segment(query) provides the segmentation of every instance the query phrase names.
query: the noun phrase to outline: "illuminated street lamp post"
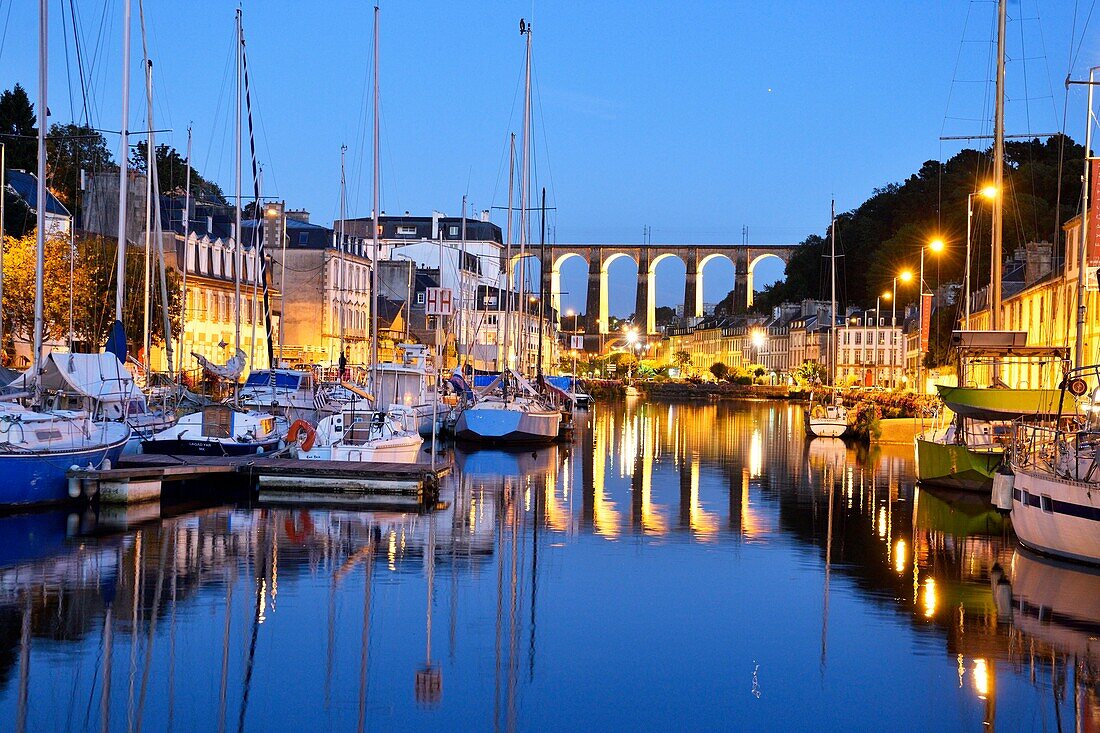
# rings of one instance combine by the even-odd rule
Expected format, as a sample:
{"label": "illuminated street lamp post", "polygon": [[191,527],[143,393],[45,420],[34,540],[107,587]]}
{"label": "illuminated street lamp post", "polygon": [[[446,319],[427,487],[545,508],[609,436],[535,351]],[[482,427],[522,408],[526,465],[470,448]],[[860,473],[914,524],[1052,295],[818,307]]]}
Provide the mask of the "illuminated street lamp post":
{"label": "illuminated street lamp post", "polygon": [[[632,328],[626,331],[626,340],[629,346],[629,350],[628,352],[633,358],[635,355],[635,348],[638,344],[638,333],[636,329]],[[628,369],[627,380],[630,381],[632,374],[632,364],[628,363]]]}
{"label": "illuminated street lamp post", "polygon": [[[881,363],[880,354],[880,347],[883,340],[881,337],[883,325],[880,310],[881,300],[884,299],[890,301],[892,297],[891,291],[884,291],[876,300],[876,305],[875,328],[874,332],[877,337],[875,341],[875,386],[879,386],[880,380],[880,367]],[[891,329],[891,344],[893,339],[893,333]],[[892,357],[889,364],[892,368]]]}
{"label": "illuminated street lamp post", "polygon": [[[925,288],[924,267],[924,255],[925,249],[929,249],[934,253],[940,253],[944,250],[945,245],[942,239],[936,238],[929,242],[926,246],[922,246],[920,253],[919,321],[918,344],[920,343],[920,339],[923,335],[924,319]],[[919,394],[923,394],[924,390],[923,377],[923,357],[918,355],[917,372],[918,381],[917,390]]]}
{"label": "illuminated street lamp post", "polygon": [[[896,309],[897,297],[896,299],[897,284],[899,279],[904,283],[910,282],[913,276],[911,270],[903,270],[896,275],[893,279],[892,299],[892,310],[891,327],[896,329]],[[892,378],[891,384],[896,390],[896,378]],[[902,342],[904,345],[904,338]],[[894,334],[892,333],[892,339]]]}
{"label": "illuminated street lamp post", "polygon": [[995,199],[997,194],[997,188],[991,185],[987,185],[977,192],[968,194],[967,201],[967,230],[965,276],[965,294],[964,317],[965,329],[970,330],[971,298],[970,286],[971,282],[971,244],[973,209],[972,205],[973,197],[977,195],[987,200],[991,201]]}

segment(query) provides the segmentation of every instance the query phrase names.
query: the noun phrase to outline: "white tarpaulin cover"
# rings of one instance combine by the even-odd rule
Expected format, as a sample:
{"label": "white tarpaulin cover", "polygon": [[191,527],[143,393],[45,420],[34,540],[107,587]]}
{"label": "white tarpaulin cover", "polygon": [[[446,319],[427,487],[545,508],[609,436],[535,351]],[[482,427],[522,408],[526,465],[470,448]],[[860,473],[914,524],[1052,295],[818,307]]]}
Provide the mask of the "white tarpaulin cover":
{"label": "white tarpaulin cover", "polygon": [[[53,391],[75,393],[101,401],[112,402],[143,399],[143,395],[134,382],[133,374],[117,359],[115,354],[107,352],[93,354],[52,352],[46,357],[39,374],[39,388],[46,391]],[[24,372],[9,387],[28,390],[31,375]]]}

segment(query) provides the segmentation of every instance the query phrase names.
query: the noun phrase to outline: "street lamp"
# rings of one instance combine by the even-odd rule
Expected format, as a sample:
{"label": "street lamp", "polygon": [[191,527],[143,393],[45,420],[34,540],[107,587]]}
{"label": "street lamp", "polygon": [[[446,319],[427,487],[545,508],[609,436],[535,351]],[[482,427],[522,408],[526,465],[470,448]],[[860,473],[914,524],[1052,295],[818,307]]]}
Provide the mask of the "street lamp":
{"label": "street lamp", "polygon": [[[879,355],[879,347],[882,341],[881,336],[881,332],[882,322],[880,310],[880,304],[883,299],[890,301],[892,297],[891,291],[884,291],[876,300],[876,321],[874,333],[876,334],[875,342],[875,383],[877,387],[879,383],[879,368],[881,361]],[[892,330],[891,332],[891,343],[892,341]]]}
{"label": "street lamp", "polygon": [[[632,357],[635,356],[635,350],[638,344],[638,333],[636,329],[632,328],[627,329],[623,326],[626,331],[625,338],[629,347],[629,352]],[[628,369],[627,380],[630,381],[632,374],[632,364],[628,363]]]}
{"label": "street lamp", "polygon": [[[899,279],[904,283],[908,283],[912,281],[913,275],[911,271],[907,269],[901,271],[893,278],[892,301],[892,316],[891,320],[892,338],[896,335],[901,334],[892,330],[896,328],[896,308],[897,300],[896,296],[897,284]],[[892,387],[896,388],[896,378],[892,378],[891,382]],[[893,357],[890,358],[893,362]]]}
{"label": "street lamp", "polygon": [[964,319],[966,331],[970,329],[971,299],[970,287],[971,283],[971,275],[970,271],[971,261],[971,243],[973,210],[972,203],[974,196],[979,196],[990,201],[994,200],[997,195],[997,187],[990,185],[986,185],[980,191],[968,194],[967,199],[967,230],[965,276],[965,294]]}
{"label": "street lamp", "polygon": [[[943,252],[945,248],[944,241],[940,238],[935,238],[926,245],[921,247],[920,256],[919,309],[919,322],[918,345],[923,337],[925,297],[924,258],[925,249],[929,249],[934,253],[938,254]],[[920,395],[924,392],[922,365],[923,358],[918,356],[917,370],[918,374],[918,381],[917,390]]]}

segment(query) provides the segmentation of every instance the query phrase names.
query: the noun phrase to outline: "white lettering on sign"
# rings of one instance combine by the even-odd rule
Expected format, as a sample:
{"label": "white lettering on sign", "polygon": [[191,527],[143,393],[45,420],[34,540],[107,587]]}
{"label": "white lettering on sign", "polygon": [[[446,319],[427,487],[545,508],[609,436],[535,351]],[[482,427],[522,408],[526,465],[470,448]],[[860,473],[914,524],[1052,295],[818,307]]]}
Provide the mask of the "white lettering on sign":
{"label": "white lettering on sign", "polygon": [[426,315],[433,315],[452,316],[454,309],[453,294],[451,288],[427,288],[426,297]]}

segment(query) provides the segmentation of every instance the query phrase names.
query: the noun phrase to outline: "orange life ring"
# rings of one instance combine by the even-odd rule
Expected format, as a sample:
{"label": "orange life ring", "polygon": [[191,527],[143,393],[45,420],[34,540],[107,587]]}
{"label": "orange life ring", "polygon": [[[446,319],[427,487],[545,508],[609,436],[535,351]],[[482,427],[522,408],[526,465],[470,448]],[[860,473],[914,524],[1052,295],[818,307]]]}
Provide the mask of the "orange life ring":
{"label": "orange life ring", "polygon": [[287,435],[287,443],[297,443],[301,433],[305,431],[305,437],[300,445],[301,449],[307,452],[312,449],[316,440],[316,431],[314,427],[307,422],[301,419],[297,419],[291,425]]}
{"label": "orange life ring", "polygon": [[288,515],[284,521],[284,528],[288,538],[295,543],[300,544],[313,534],[313,524],[309,512],[305,511],[301,511],[299,515],[301,519],[301,530],[299,530],[292,516]]}

